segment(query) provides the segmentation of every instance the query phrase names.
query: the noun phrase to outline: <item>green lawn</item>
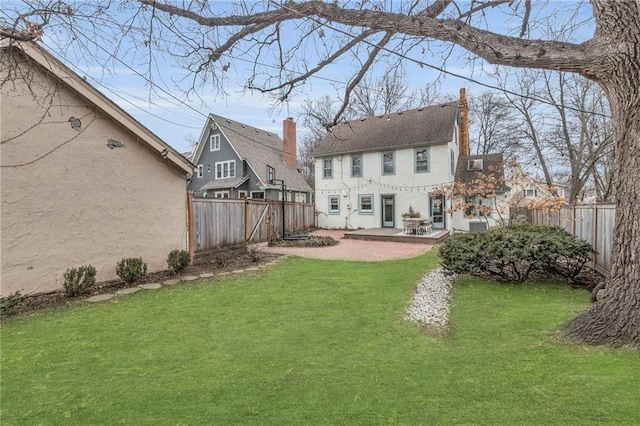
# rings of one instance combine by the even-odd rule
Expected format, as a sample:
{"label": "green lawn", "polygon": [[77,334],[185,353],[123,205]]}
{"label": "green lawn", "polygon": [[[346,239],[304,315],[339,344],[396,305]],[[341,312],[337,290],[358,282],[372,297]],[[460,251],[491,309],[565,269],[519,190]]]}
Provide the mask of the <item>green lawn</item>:
{"label": "green lawn", "polygon": [[267,270],[139,293],[97,305],[84,304],[6,321],[2,328],[1,421],[3,425],[65,424],[217,424],[411,424],[640,424],[640,356],[634,351],[575,346],[555,340],[554,330],[588,305],[588,293],[557,284],[501,286],[474,279],[460,279],[455,286],[451,334],[444,338],[431,337],[402,318],[418,276],[437,264],[435,255],[427,254],[417,258],[381,263],[353,263],[290,258]]}

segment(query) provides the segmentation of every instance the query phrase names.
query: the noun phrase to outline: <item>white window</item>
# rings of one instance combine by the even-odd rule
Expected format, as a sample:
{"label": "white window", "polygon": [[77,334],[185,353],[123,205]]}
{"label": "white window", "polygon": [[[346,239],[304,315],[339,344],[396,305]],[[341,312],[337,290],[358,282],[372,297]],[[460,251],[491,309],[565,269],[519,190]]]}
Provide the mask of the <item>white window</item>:
{"label": "white window", "polygon": [[351,177],[362,177],[362,161],[363,157],[362,154],[352,154],[351,157]]}
{"label": "white window", "polygon": [[296,193],[295,196],[295,202],[300,203],[305,203],[306,201],[306,194],[304,193]]}
{"label": "white window", "polygon": [[340,199],[339,195],[330,195],[328,198],[329,210],[329,214],[339,214],[340,211],[339,204]]}
{"label": "white window", "polygon": [[368,195],[359,195],[359,213],[362,214],[372,214],[373,212],[373,195],[372,195],[366,194]]}
{"label": "white window", "polygon": [[229,198],[229,191],[217,191],[215,192],[214,193],[214,198]]}
{"label": "white window", "polygon": [[429,172],[429,147],[419,148],[415,149],[415,169],[414,169],[416,173]]}
{"label": "white window", "polygon": [[395,152],[393,151],[382,152],[382,175],[388,175],[395,174]]}
{"label": "white window", "polygon": [[450,150],[450,162],[451,174],[454,175],[455,175],[455,154],[453,150]]}
{"label": "white window", "polygon": [[251,195],[250,198],[253,199],[264,199],[265,197],[265,193],[262,191],[251,191]]}
{"label": "white window", "polygon": [[323,159],[323,177],[324,179],[328,179],[332,178],[332,159],[330,158],[328,159]]}
{"label": "white window", "polygon": [[238,195],[240,199],[245,199],[243,198],[247,197],[247,191],[241,190],[238,193]]}
{"label": "white window", "polygon": [[198,178],[202,178],[203,176],[203,165],[201,164],[197,166],[197,176]]}
{"label": "white window", "polygon": [[220,136],[219,134],[215,134],[210,136],[210,151],[215,151],[220,150]]}
{"label": "white window", "polygon": [[468,160],[468,166],[467,170],[470,171],[482,171],[483,169],[483,160],[481,159],[475,159],[473,160]]}
{"label": "white window", "polygon": [[220,179],[233,178],[236,176],[235,165],[235,159],[230,161],[219,162],[215,163],[216,179]]}
{"label": "white window", "polygon": [[528,197],[535,197],[537,196],[537,192],[535,188],[529,188],[525,189],[525,196]]}

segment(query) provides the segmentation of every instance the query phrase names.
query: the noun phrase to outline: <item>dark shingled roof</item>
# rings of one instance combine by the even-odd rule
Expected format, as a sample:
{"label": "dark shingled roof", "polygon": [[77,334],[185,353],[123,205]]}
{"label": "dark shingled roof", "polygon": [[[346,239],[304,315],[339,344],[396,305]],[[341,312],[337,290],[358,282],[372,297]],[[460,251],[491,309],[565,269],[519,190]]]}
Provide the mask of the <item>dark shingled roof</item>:
{"label": "dark shingled roof", "polygon": [[263,182],[267,183],[266,169],[268,164],[276,170],[276,178],[284,180],[287,187],[291,189],[311,192],[312,190],[300,172],[294,167],[286,165],[282,159],[283,147],[283,142],[278,135],[273,133],[231,120],[212,113],[208,117],[213,120],[224,133],[241,158],[245,159]]}
{"label": "dark shingled roof", "polygon": [[454,134],[454,127],[459,115],[459,107],[457,101],[400,112],[365,118],[338,124],[331,129],[331,133],[314,149],[314,155],[319,156],[344,153],[438,144],[452,141]]}
{"label": "dark shingled roof", "polygon": [[[498,183],[496,188],[496,192],[504,192],[510,189],[505,183],[503,156],[500,152],[499,154],[471,155],[467,156],[461,155],[458,159],[454,181],[465,184],[470,183],[481,176],[485,176],[492,177],[493,181]],[[469,166],[469,160],[482,160],[482,170],[468,170]]]}

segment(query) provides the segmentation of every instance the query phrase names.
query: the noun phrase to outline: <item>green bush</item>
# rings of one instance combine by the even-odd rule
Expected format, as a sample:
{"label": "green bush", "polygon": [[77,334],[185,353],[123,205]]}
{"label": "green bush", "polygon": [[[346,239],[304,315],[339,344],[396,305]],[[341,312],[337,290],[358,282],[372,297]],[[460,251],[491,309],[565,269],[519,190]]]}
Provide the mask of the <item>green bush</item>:
{"label": "green bush", "polygon": [[95,284],[96,269],[90,265],[82,266],[78,268],[68,268],[64,274],[64,287],[67,295],[71,297],[75,297],[85,292],[89,288]]}
{"label": "green bush", "polygon": [[23,303],[24,297],[19,290],[14,293],[8,296],[0,298],[0,315],[4,315],[5,311],[11,307],[18,306]]}
{"label": "green bush", "polygon": [[173,249],[169,254],[167,259],[167,263],[170,269],[172,269],[175,273],[179,273],[183,271],[189,264],[191,260],[190,254],[187,250]]}
{"label": "green bush", "polygon": [[147,264],[140,258],[124,258],[119,262],[117,263],[116,270],[117,275],[124,281],[130,284],[146,274],[147,270]]}
{"label": "green bush", "polygon": [[496,227],[481,233],[457,234],[445,241],[439,252],[443,266],[447,272],[473,275],[508,282],[524,282],[534,275],[560,275],[572,284],[588,260],[592,250],[588,243],[575,237],[563,229],[558,227],[538,226],[518,223],[506,228]]}

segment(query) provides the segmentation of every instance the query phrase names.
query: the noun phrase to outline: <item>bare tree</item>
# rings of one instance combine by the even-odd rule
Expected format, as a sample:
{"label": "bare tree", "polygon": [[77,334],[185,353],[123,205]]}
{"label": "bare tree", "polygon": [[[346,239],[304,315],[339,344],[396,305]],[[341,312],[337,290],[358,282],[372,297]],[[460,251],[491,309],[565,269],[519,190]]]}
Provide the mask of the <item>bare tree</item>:
{"label": "bare tree", "polygon": [[478,154],[504,153],[506,161],[518,155],[517,150],[520,146],[520,140],[514,136],[519,130],[514,111],[505,98],[498,93],[490,92],[485,92],[478,96],[469,96],[469,119],[470,133],[477,136],[471,138],[472,151]]}
{"label": "bare tree", "polygon": [[[339,116],[346,107],[354,89],[373,65],[380,61],[402,58],[420,65],[438,67],[428,63],[439,46],[434,40],[455,44],[493,64],[577,73],[599,84],[610,102],[615,143],[617,209],[612,271],[607,280],[607,295],[566,327],[567,335],[588,342],[640,345],[640,233],[640,181],[638,173],[640,166],[640,51],[640,0],[591,0],[590,4],[495,0],[464,2],[444,0],[400,2],[364,1],[360,2],[278,1],[224,3],[195,1],[167,2],[152,0],[128,0],[119,4],[118,12],[89,27],[85,21],[65,26],[69,36],[63,43],[95,45],[93,31],[98,34],[99,43],[106,43],[104,26],[119,24],[116,40],[131,36],[131,43],[148,52],[148,59],[151,64],[156,55],[173,54],[194,74],[215,85],[241,60],[251,60],[255,67],[245,86],[271,93],[283,101],[302,89],[303,82],[333,64],[352,65],[354,74],[347,80]],[[567,42],[557,38],[532,38],[541,23],[529,18],[564,13],[563,28],[576,24],[590,13],[596,31],[579,42]],[[510,15],[510,21],[518,26],[507,33],[488,30],[486,10],[490,8]],[[14,38],[30,38],[26,21],[15,17],[6,21],[16,24],[2,34]],[[35,9],[29,9],[29,23],[56,28],[59,36],[64,27],[52,25],[52,16],[39,20]],[[56,15],[72,21],[77,15],[68,12]],[[318,54],[317,60],[306,59],[310,49]]]}
{"label": "bare tree", "polygon": [[419,100],[418,94],[414,91],[409,91],[404,74],[396,69],[387,71],[379,78],[375,81],[365,77],[362,84],[358,85],[354,90],[354,100],[348,108],[352,111],[352,115],[358,117],[367,117],[401,111],[410,109],[414,107],[418,104]]}

